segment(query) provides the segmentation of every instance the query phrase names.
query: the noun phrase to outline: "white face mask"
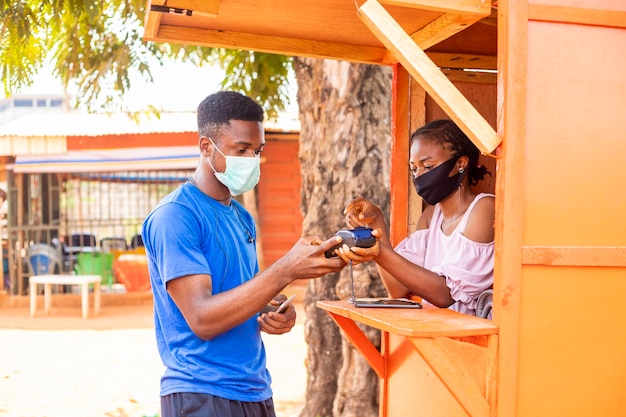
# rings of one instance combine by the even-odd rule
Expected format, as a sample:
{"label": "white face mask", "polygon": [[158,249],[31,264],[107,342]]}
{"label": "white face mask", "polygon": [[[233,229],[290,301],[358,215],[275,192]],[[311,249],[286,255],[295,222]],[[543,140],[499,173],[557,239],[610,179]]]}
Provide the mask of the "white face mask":
{"label": "white face mask", "polygon": [[227,156],[222,153],[210,137],[209,138],[219,153],[225,158],[226,166],[225,171],[221,173],[216,171],[208,157],[207,160],[214,171],[217,179],[228,188],[232,196],[236,196],[244,193],[254,188],[258,183],[260,179],[260,154],[253,157],[233,156]]}

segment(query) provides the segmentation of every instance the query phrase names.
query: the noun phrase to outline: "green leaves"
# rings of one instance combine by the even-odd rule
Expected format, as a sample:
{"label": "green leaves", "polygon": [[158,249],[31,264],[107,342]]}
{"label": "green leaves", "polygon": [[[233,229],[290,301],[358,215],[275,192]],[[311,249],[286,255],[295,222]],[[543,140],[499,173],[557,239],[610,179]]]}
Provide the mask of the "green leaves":
{"label": "green leaves", "polygon": [[34,77],[38,71],[45,55],[45,36],[35,36],[37,29],[45,23],[44,14],[39,14],[28,5],[20,1],[13,2],[4,0],[0,14],[0,73],[5,91],[11,91],[12,85],[18,88],[30,85]]}
{"label": "green leaves", "polygon": [[245,51],[143,42],[142,35],[146,1],[140,0],[0,0],[0,74],[5,92],[10,95],[31,84],[44,63],[51,62],[55,76],[60,80],[67,91],[70,87],[78,91],[75,105],[93,111],[124,111],[123,96],[130,90],[132,74],[138,74],[145,82],[153,82],[150,67],[161,64],[165,56],[193,62],[197,65],[214,64],[226,69],[227,77],[222,84],[223,88],[236,90],[249,95],[263,104],[269,118],[273,119],[288,103],[288,81],[291,68],[291,59],[283,56]]}
{"label": "green leaves", "polygon": [[286,56],[263,53],[256,53],[249,51],[220,49],[215,51],[213,58],[226,72],[228,76],[221,85],[225,88],[245,93],[263,105],[269,119],[276,119],[279,113],[284,110],[289,101],[288,88],[292,59]]}
{"label": "green leaves", "polygon": [[21,0],[10,2],[4,0],[0,14],[0,30],[2,34],[0,48],[0,73],[5,91],[10,94],[32,84],[34,77],[46,61],[51,61],[54,68],[54,73],[66,89],[71,85],[76,87],[79,92],[76,105],[90,110],[101,109],[115,110],[121,107],[122,98],[130,86],[130,73],[136,71],[151,82],[150,61],[158,63],[164,54],[160,47],[142,41],[144,1],[103,0],[99,1],[57,0]]}

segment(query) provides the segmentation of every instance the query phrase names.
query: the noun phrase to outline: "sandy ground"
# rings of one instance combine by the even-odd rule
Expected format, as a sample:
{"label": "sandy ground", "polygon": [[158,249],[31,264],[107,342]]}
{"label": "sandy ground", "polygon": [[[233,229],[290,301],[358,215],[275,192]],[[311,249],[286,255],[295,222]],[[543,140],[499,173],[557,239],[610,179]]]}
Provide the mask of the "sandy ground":
{"label": "sandy ground", "polygon": [[[159,381],[163,368],[157,353],[154,339],[151,304],[103,306],[99,315],[81,319],[79,306],[54,306],[54,297],[51,314],[45,317],[40,306],[37,317],[31,318],[27,307],[0,308],[0,417],[128,417],[159,416]],[[304,315],[302,305],[297,302],[298,322],[290,333],[280,336],[264,335],[268,358],[268,365],[274,379],[273,388],[278,417],[296,417],[302,409],[306,384],[306,369],[304,363],[306,352],[303,327]]]}

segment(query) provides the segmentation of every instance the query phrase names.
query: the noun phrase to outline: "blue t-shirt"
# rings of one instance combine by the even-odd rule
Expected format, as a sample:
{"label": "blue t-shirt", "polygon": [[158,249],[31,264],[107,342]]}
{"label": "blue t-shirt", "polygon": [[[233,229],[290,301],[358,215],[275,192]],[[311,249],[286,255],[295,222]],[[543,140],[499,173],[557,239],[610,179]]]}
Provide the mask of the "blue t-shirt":
{"label": "blue t-shirt", "polygon": [[173,279],[192,274],[208,274],[212,277],[213,295],[227,291],[251,279],[259,271],[255,240],[256,232],[253,217],[234,199],[229,207],[210,198],[190,183],[185,183],[161,201],[143,222],[142,234],[147,256],[154,301],[155,328],[158,349],[166,370],[161,380],[161,396],[181,392],[205,393],[233,400],[251,402],[264,401],[272,396],[270,375],[266,367],[266,356],[256,315],[234,328],[208,341],[196,336],[167,292],[166,283]]}

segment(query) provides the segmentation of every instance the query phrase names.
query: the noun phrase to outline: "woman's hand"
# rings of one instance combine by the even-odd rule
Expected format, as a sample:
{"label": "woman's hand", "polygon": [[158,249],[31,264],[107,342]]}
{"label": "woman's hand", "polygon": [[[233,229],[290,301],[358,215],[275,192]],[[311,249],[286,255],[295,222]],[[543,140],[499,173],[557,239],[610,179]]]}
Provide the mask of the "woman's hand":
{"label": "woman's hand", "polygon": [[381,209],[369,201],[361,197],[357,197],[348,204],[344,210],[346,224],[351,228],[355,228],[359,226],[384,227],[384,221]]}
{"label": "woman's hand", "polygon": [[337,255],[347,263],[352,261],[353,265],[371,261],[380,253],[380,243],[381,229],[375,229],[372,231],[372,235],[377,239],[373,246],[368,248],[356,247],[350,248],[348,245],[344,244],[336,250]]}

